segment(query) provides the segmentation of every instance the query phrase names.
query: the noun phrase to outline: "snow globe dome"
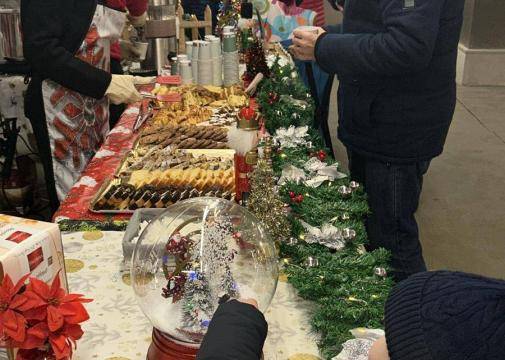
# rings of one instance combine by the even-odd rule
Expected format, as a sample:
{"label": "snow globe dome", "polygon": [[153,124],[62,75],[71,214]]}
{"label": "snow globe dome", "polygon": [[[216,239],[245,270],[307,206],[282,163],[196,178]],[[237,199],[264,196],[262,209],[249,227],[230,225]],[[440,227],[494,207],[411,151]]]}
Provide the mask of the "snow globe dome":
{"label": "snow globe dome", "polygon": [[238,204],[223,199],[203,197],[179,202],[171,206],[147,226],[140,236],[133,255],[131,274],[132,285],[140,307],[155,329],[175,340],[187,344],[197,344],[201,343],[212,317],[220,302],[230,299],[255,299],[258,303],[259,310],[264,312],[268,307],[276,290],[278,274],[278,262],[274,242],[256,217]]}

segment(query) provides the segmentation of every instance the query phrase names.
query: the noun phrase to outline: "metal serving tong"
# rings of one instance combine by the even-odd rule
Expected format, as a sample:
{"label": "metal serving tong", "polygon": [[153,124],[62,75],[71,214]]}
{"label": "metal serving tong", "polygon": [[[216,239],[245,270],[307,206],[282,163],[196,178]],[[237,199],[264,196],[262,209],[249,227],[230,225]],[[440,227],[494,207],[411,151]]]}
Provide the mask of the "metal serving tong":
{"label": "metal serving tong", "polygon": [[[154,105],[153,100],[151,100],[147,105],[147,110],[144,102],[142,102],[139,111],[139,113],[136,120],[133,129],[134,133],[135,132],[153,115]],[[144,94],[141,95],[144,96]]]}

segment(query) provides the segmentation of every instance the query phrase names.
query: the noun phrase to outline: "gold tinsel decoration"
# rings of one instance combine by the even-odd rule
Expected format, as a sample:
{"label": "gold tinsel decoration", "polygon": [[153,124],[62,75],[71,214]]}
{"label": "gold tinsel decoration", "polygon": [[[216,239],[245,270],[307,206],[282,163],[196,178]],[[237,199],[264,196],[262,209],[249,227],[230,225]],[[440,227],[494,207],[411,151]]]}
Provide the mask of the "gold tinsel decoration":
{"label": "gold tinsel decoration", "polygon": [[276,191],[274,177],[272,169],[265,160],[259,160],[257,165],[251,176],[251,190],[248,202],[248,209],[260,219],[269,233],[277,244],[287,240],[290,235],[290,225],[286,216],[284,204],[279,195]]}

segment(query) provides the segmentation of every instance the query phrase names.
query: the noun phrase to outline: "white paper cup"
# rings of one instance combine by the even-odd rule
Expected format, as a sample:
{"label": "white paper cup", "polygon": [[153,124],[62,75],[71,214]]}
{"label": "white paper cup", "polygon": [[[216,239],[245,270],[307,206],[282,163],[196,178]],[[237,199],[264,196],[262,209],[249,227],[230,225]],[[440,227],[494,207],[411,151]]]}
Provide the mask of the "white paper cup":
{"label": "white paper cup", "polygon": [[206,41],[200,41],[199,48],[199,56],[198,58],[200,61],[205,60],[210,60],[211,58],[211,50],[210,43]]}
{"label": "white paper cup", "polygon": [[191,59],[192,57],[192,53],[193,41],[186,41],[186,54],[188,57],[188,59]]}
{"label": "white paper cup", "polygon": [[191,67],[192,73],[193,83],[197,84],[198,82],[198,75],[199,61],[195,59],[193,59],[191,63]]}
{"label": "white paper cup", "polygon": [[221,42],[219,38],[215,38],[210,41],[211,51],[211,57],[213,58],[220,57],[221,55]]}
{"label": "white paper cup", "polygon": [[213,63],[211,59],[207,59],[209,60],[199,60],[198,65],[198,84],[203,85],[212,85],[213,81]]}
{"label": "white paper cup", "polygon": [[195,40],[197,41],[193,41],[192,50],[192,57],[191,55],[192,60],[198,59],[199,53],[199,40]]}
{"label": "white paper cup", "polygon": [[192,82],[192,71],[189,60],[181,60],[179,64],[179,69],[183,84],[191,84]]}
{"label": "white paper cup", "polygon": [[233,33],[235,28],[233,27],[235,26],[224,26],[223,31],[223,33]]}
{"label": "white paper cup", "polygon": [[223,82],[222,76],[223,78],[222,71],[223,64],[222,57],[220,56],[212,59],[213,65],[212,63],[213,69],[213,85],[216,86],[221,86]]}
{"label": "white paper cup", "polygon": [[134,41],[133,43],[134,47],[138,50],[139,54],[139,59],[142,61],[146,59],[146,55],[148,50],[149,44],[150,43],[138,42]]}

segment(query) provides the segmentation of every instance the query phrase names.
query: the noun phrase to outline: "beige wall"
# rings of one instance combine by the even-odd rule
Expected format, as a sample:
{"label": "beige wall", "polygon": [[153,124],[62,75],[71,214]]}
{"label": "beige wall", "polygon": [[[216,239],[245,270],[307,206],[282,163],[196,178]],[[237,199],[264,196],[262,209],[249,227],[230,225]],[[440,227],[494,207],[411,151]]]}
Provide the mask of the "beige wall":
{"label": "beige wall", "polygon": [[505,0],[466,0],[465,9],[465,20],[462,33],[461,42],[465,47],[475,49],[505,49]]}

